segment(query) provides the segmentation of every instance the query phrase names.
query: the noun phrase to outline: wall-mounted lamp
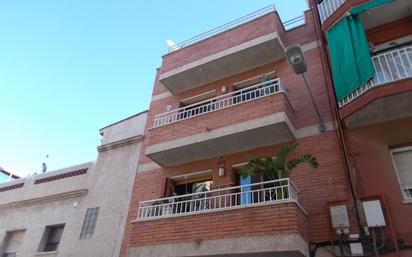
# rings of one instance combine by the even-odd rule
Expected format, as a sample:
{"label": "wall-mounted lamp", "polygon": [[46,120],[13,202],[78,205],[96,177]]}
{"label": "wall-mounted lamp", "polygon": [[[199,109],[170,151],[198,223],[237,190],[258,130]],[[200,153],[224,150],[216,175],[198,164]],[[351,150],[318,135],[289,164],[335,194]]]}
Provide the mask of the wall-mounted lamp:
{"label": "wall-mounted lamp", "polygon": [[218,161],[218,173],[219,177],[224,177],[225,175],[225,161],[224,157],[220,157]]}
{"label": "wall-mounted lamp", "polygon": [[221,90],[222,94],[225,94],[227,91],[227,87],[226,86],[222,86]]}
{"label": "wall-mounted lamp", "polygon": [[309,93],[310,98],[313,105],[317,114],[319,121],[319,130],[320,132],[324,132],[326,131],[326,127],[324,123],[317,105],[316,104],[304,74],[307,70],[307,64],[302,50],[300,46],[298,45],[291,45],[285,48],[285,54],[289,63],[295,74],[300,75],[302,75],[305,85]]}

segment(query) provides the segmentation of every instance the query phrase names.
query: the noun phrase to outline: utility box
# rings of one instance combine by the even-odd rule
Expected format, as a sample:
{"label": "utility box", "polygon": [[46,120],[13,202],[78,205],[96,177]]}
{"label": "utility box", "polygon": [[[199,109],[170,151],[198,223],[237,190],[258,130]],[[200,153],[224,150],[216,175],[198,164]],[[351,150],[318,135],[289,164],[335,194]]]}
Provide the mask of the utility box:
{"label": "utility box", "polygon": [[361,243],[350,243],[350,248],[352,256],[362,256],[364,255],[363,248]]}
{"label": "utility box", "polygon": [[367,224],[367,226],[371,228],[376,227],[382,227],[386,226],[386,224],[382,209],[381,204],[379,200],[374,200],[370,201],[366,201],[362,202],[366,220]]}
{"label": "utility box", "polygon": [[341,229],[348,228],[350,227],[347,209],[346,206],[347,205],[337,205],[333,206],[330,206],[330,212],[332,223],[332,227],[335,229]]}

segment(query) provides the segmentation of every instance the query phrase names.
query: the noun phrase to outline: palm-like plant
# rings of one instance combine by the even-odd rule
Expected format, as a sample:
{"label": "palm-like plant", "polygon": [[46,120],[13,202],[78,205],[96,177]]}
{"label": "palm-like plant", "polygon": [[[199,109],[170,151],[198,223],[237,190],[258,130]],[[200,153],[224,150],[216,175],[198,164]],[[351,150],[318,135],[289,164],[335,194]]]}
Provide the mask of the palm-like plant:
{"label": "palm-like plant", "polygon": [[289,154],[297,148],[299,144],[296,141],[295,143],[288,145],[283,146],[275,156],[275,159],[270,156],[263,159],[256,157],[252,158],[248,163],[241,168],[241,173],[243,178],[250,176],[255,176],[259,174],[262,174],[271,180],[281,179],[289,177],[293,169],[295,169],[298,165],[303,163],[307,163],[314,168],[318,168],[319,164],[314,156],[310,154],[305,154],[301,156],[292,159],[288,159]]}

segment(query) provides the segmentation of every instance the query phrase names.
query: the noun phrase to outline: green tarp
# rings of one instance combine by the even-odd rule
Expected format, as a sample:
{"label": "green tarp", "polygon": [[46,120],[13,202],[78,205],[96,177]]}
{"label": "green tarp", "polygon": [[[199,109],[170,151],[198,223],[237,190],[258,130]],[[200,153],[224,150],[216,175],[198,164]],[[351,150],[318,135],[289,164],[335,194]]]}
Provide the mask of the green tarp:
{"label": "green tarp", "polygon": [[337,99],[340,100],[359,86],[364,84],[373,77],[375,72],[373,66],[367,39],[359,14],[364,11],[378,6],[393,0],[375,0],[357,6],[352,9],[351,15],[343,18],[326,32],[331,62],[334,85]]}

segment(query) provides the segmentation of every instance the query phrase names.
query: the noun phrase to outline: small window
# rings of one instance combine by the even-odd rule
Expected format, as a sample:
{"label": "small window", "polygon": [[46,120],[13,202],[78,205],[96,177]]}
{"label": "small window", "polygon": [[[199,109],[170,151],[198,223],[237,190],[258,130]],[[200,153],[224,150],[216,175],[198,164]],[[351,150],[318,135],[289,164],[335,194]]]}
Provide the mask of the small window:
{"label": "small window", "polygon": [[206,101],[199,104],[191,105],[188,106],[183,108],[180,112],[180,119],[191,118],[189,117],[200,115],[200,114],[210,112],[216,109],[216,100],[209,100],[211,101]]}
{"label": "small window", "polygon": [[46,252],[57,251],[63,233],[64,227],[64,223],[63,225],[59,225],[47,226],[43,235],[40,246],[38,251],[41,252]]}
{"label": "small window", "polygon": [[401,189],[404,199],[408,200],[412,200],[412,147],[408,147],[402,148],[392,150],[393,161],[400,185]]}
{"label": "small window", "polygon": [[82,228],[81,234],[80,235],[80,239],[87,239],[91,238],[94,233],[100,208],[98,207],[94,208],[91,208],[87,209],[87,210]]}
{"label": "small window", "polygon": [[272,71],[272,72],[261,74],[257,76],[249,78],[245,80],[239,81],[233,84],[234,90],[235,91],[241,90],[241,89],[249,87],[266,82],[267,82],[276,78],[277,78],[277,73],[276,71]]}
{"label": "small window", "polygon": [[24,237],[25,231],[23,230],[21,231],[16,231],[8,232],[7,231],[5,243],[6,242],[4,250],[2,257],[16,257],[21,246]]}
{"label": "small window", "polygon": [[256,98],[262,97],[277,92],[279,88],[278,82],[273,80],[275,73],[273,72],[271,73],[265,74],[243,81],[234,84],[235,98],[233,99],[234,103],[238,103],[247,101],[252,100]]}

